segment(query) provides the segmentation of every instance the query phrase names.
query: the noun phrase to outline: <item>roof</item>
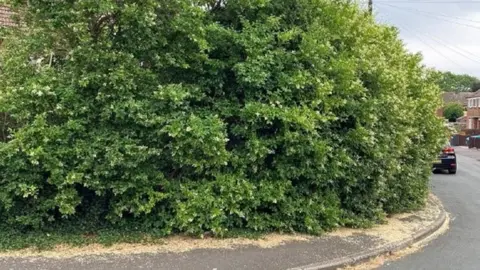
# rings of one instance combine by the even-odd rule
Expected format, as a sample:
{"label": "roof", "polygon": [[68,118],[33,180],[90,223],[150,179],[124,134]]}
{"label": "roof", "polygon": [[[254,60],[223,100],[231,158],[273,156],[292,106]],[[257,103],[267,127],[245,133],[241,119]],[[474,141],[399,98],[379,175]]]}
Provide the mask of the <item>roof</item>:
{"label": "roof", "polygon": [[464,116],[457,118],[456,121],[459,122],[468,120],[468,116]]}
{"label": "roof", "polygon": [[446,92],[442,94],[443,100],[445,104],[450,103],[458,103],[462,104],[466,106],[467,104],[467,99],[473,96],[474,93],[470,92],[458,92],[460,93],[452,92]]}
{"label": "roof", "polygon": [[12,15],[14,15],[14,12],[10,10],[10,8],[3,6],[0,5],[0,27],[3,26],[15,26],[16,24],[12,18]]}
{"label": "roof", "polygon": [[473,93],[472,94],[469,98],[475,98],[480,97],[480,90],[477,91]]}

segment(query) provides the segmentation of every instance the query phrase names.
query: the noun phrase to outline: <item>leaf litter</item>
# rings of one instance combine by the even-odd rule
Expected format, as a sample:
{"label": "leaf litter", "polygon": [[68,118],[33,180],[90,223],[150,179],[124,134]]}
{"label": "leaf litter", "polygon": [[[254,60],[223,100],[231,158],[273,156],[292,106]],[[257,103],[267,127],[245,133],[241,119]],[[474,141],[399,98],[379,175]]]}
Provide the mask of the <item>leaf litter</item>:
{"label": "leaf litter", "polygon": [[[295,242],[308,242],[316,239],[318,237],[300,234],[270,234],[258,239],[238,238],[222,239],[212,238],[196,239],[183,236],[175,236],[162,239],[162,243],[150,244],[141,244],[121,243],[110,246],[104,246],[99,244],[95,244],[79,247],[75,247],[67,245],[58,245],[54,248],[50,250],[40,251],[32,249],[27,249],[0,253],[0,257],[34,257],[59,258],[68,258],[80,256],[103,255],[109,254],[118,255],[168,253],[182,253],[200,249],[227,249],[231,250],[243,247],[273,248]],[[353,229],[343,228],[319,237],[339,237],[346,241],[355,241],[355,236],[362,235],[371,236],[381,240],[378,245],[383,245],[399,241],[408,237],[435,221],[442,210],[438,203],[438,199],[431,194],[426,208],[422,210],[406,214],[393,215],[392,217],[388,218],[386,224],[378,225],[368,229]],[[419,250],[423,246],[413,246],[403,251],[397,252],[389,256],[381,256],[365,264],[351,268],[344,268],[347,270],[358,270],[373,269],[384,263],[385,261],[405,256]],[[442,228],[439,232],[445,232],[448,228],[448,223],[446,228]]]}

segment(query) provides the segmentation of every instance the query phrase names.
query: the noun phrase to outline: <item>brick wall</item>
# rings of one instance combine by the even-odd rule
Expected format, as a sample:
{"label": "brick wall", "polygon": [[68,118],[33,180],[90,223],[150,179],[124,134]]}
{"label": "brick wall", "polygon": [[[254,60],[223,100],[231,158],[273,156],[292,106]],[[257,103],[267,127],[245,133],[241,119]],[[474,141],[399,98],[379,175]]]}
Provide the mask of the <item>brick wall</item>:
{"label": "brick wall", "polygon": [[480,119],[478,118],[470,118],[468,122],[467,123],[467,129],[471,129],[476,130],[480,129]]}
{"label": "brick wall", "polygon": [[480,108],[469,108],[467,112],[467,116],[472,117],[480,117]]}
{"label": "brick wall", "polygon": [[467,128],[472,129],[480,129],[480,108],[469,108],[467,112]]}

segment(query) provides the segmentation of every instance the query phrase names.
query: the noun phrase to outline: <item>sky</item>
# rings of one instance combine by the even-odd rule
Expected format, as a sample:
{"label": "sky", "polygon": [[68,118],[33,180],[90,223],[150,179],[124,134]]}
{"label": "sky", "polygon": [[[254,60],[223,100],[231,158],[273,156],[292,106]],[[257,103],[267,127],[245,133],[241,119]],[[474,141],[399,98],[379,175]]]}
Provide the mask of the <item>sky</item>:
{"label": "sky", "polygon": [[393,25],[399,28],[401,37],[410,51],[423,53],[424,63],[428,66],[445,71],[451,71],[455,73],[472,75],[480,78],[480,0],[373,0],[375,17],[379,22]]}

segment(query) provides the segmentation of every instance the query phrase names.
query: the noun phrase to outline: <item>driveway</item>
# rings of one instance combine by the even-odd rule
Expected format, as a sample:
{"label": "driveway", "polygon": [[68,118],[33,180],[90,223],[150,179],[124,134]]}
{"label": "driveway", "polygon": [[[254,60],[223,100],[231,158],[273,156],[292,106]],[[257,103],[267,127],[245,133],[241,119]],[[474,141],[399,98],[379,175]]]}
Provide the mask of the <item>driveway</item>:
{"label": "driveway", "polygon": [[405,258],[401,260],[384,265],[381,269],[430,269],[434,270],[451,269],[480,269],[480,155],[480,151],[461,148],[457,148],[458,162],[459,165],[457,175],[437,174],[433,176],[432,183],[433,192],[441,199],[446,209],[450,214],[451,220],[450,229],[446,234],[441,236],[432,242],[421,251]]}

